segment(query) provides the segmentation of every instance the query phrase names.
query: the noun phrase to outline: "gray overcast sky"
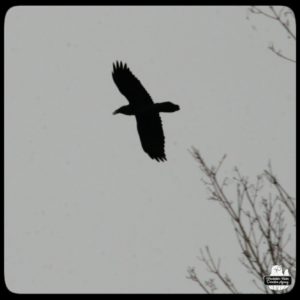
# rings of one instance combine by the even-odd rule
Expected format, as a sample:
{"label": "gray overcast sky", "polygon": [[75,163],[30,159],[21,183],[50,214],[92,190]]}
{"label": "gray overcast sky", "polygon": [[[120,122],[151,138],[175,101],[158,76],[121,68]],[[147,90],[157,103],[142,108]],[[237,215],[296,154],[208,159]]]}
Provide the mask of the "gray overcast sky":
{"label": "gray overcast sky", "polygon": [[[193,145],[198,148],[209,164],[216,164],[225,152],[228,156],[223,166],[223,175],[231,175],[234,166],[239,166],[241,172],[253,179],[266,168],[269,158],[275,172],[291,195],[295,195],[295,65],[276,56],[267,47],[272,40],[290,56],[295,55],[295,47],[278,24],[259,16],[246,19],[246,7],[109,7],[26,7],[18,6],[9,10],[5,20],[5,278],[8,288],[15,292],[80,292],[84,293],[131,292],[197,293],[202,291],[195,283],[185,278],[187,266],[194,265],[205,278],[210,277],[196,259],[200,247],[209,245],[215,256],[222,259],[222,266],[245,292],[257,292],[238,260],[240,254],[228,216],[216,203],[208,201],[205,188],[200,180],[202,176],[188,149]],[[112,111],[128,103],[115,86],[111,76],[113,62],[118,59],[126,62],[147,89],[155,101],[171,101],[180,105],[181,110],[173,114],[162,115],[166,144],[167,163],[158,163],[147,156],[141,148],[134,118],[125,116],[113,116]]]}

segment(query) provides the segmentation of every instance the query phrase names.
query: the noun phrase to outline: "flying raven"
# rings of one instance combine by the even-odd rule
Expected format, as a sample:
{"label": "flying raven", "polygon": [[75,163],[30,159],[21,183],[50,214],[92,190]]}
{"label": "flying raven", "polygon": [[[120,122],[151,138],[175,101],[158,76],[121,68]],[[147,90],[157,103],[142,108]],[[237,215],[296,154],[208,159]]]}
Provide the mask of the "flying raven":
{"label": "flying raven", "polygon": [[154,103],[150,96],[141,83],[132,73],[125,63],[119,62],[117,61],[113,66],[112,77],[120,92],[126,97],[129,102],[129,105],[123,106],[116,110],[113,114],[117,114],[119,113],[127,115],[135,115],[137,123],[137,127],[141,143],[144,150],[152,159],[156,159],[158,161],[163,161],[167,159],[164,150],[164,136],[161,119],[159,113],[162,112],[174,112],[180,110],[179,106],[170,102]]}

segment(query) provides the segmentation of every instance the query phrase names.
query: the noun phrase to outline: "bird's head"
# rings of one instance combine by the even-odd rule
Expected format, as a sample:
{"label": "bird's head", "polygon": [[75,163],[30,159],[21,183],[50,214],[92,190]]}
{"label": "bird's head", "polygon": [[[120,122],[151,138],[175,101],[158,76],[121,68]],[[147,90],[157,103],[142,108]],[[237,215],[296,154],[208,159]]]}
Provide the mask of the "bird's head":
{"label": "bird's head", "polygon": [[155,105],[157,109],[158,112],[174,112],[179,110],[180,109],[179,105],[177,105],[173,103],[168,101],[169,102],[156,103]]}
{"label": "bird's head", "polygon": [[131,107],[129,106],[131,105],[126,105],[128,106],[123,106],[114,111],[113,114],[114,115],[118,114],[133,115],[133,111]]}
{"label": "bird's head", "polygon": [[170,112],[174,112],[179,110],[180,109],[179,105],[175,104],[171,102],[167,102],[167,103],[169,107]]}

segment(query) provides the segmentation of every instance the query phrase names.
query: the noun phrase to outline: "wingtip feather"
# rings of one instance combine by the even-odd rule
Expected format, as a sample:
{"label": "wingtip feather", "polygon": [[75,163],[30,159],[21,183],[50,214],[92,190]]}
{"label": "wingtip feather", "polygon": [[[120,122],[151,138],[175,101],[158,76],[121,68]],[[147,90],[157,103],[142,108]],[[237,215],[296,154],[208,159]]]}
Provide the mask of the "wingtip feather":
{"label": "wingtip feather", "polygon": [[115,60],[117,61],[113,63],[113,70],[115,71],[117,69],[122,69],[129,70],[129,69],[126,63],[124,63],[121,61]]}
{"label": "wingtip feather", "polygon": [[154,159],[159,162],[162,162],[167,161],[167,160],[166,156],[159,156],[155,157],[151,157]]}

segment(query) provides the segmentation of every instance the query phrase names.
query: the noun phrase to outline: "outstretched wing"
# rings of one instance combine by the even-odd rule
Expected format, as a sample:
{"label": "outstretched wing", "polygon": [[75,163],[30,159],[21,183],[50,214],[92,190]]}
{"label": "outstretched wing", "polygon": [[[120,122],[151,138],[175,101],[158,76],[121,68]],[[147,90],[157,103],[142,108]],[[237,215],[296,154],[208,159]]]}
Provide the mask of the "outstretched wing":
{"label": "outstretched wing", "polygon": [[129,101],[130,105],[138,107],[139,106],[146,106],[153,103],[152,99],[139,80],[135,77],[127,66],[127,65],[117,61],[113,66],[113,71],[112,75],[113,79],[119,90]]}
{"label": "outstretched wing", "polygon": [[139,133],[141,143],[144,150],[152,159],[156,159],[158,161],[162,161],[166,160],[164,149],[164,140],[165,140],[163,131],[162,124],[160,117],[158,113],[150,113],[146,114],[136,115],[138,133]]}

